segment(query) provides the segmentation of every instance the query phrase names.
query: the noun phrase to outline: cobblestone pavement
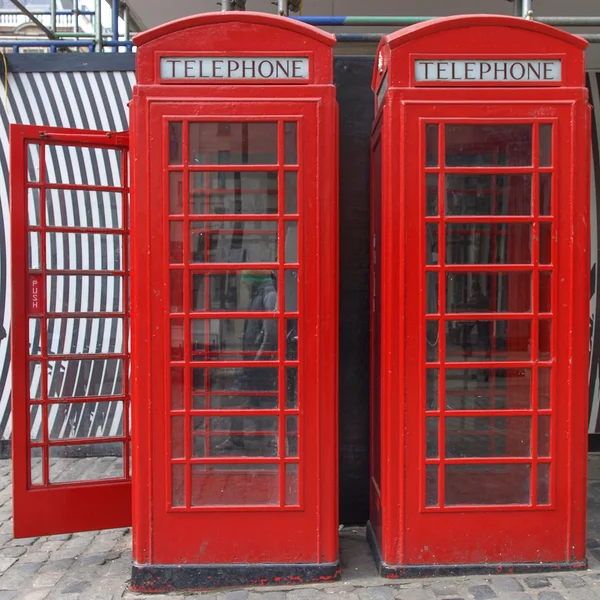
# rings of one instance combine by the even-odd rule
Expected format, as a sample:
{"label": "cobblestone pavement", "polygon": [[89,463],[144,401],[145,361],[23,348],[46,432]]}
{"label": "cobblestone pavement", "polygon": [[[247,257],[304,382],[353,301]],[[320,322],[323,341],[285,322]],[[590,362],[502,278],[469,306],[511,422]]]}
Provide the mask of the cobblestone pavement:
{"label": "cobblestone pavement", "polygon": [[337,598],[347,600],[534,600],[600,600],[600,456],[592,456],[590,462],[588,545],[589,571],[511,576],[481,576],[389,581],[378,577],[365,541],[364,528],[345,527],[341,533],[342,581],[326,584],[285,587],[257,588],[193,594],[145,595],[132,593],[128,589],[131,561],[131,536],[129,528],[17,540],[12,539],[12,521],[10,461],[0,460],[0,600],[113,600],[120,598],[130,600],[155,599],[187,600],[194,598],[209,600],[325,600]]}

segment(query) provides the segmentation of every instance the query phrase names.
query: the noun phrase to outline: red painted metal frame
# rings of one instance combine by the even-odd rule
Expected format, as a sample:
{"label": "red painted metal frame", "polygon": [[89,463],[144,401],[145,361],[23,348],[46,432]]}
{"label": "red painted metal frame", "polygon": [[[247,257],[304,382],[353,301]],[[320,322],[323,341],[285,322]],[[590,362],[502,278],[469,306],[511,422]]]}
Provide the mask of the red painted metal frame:
{"label": "red painted metal frame", "polygon": [[[540,564],[578,568],[585,564],[586,447],[585,406],[579,399],[587,397],[587,320],[589,240],[589,108],[584,84],[583,41],[553,29],[518,19],[490,16],[448,18],[406,29],[381,40],[382,70],[374,72],[373,89],[377,90],[385,76],[390,82],[375,120],[373,144],[381,134],[384,153],[381,186],[382,239],[379,256],[382,282],[380,347],[381,443],[371,451],[381,455],[380,501],[372,486],[372,531],[385,575],[478,565],[492,569]],[[467,55],[514,53],[563,56],[563,87],[500,86],[412,87],[411,58],[424,53],[441,59]],[[425,216],[426,173],[438,175],[438,210],[444,211],[444,173],[497,174],[532,173],[532,216]],[[527,123],[533,126],[533,165],[525,167],[444,167],[444,124]],[[451,411],[445,407],[444,370],[450,368],[531,368],[531,409]],[[532,223],[531,263],[447,265],[444,261],[446,223],[501,223]],[[445,417],[532,416],[531,456],[454,458],[445,457]],[[444,505],[444,464],[495,465],[531,464],[530,503],[520,505]],[[446,313],[445,277],[445,273],[532,273],[531,312]],[[532,321],[530,360],[505,360],[499,355],[475,362],[453,362],[445,353],[445,322],[478,319],[507,322],[509,327],[518,327],[519,318]],[[426,410],[425,322],[439,321],[439,361],[428,365],[439,370],[438,409]],[[537,149],[539,124],[553,124],[553,166],[539,167]],[[425,124],[439,124],[439,167],[425,167]],[[535,472],[537,464],[551,465],[550,503],[536,506]],[[550,216],[537,216],[539,201],[538,173],[552,173],[552,211]],[[538,408],[537,372],[544,364],[552,368],[551,404],[549,409]],[[549,457],[537,457],[537,414],[552,418]],[[536,356],[540,338],[537,325],[541,317],[552,319],[551,356],[547,362]],[[438,265],[425,265],[425,223],[438,224]],[[438,505],[425,506],[426,465],[439,465]],[[540,272],[552,272],[551,312],[539,313],[538,280]],[[425,272],[438,273],[438,313],[426,314]],[[438,458],[426,458],[426,416],[439,419]],[[552,226],[552,255],[550,264],[539,265],[540,228],[544,222]],[[514,245],[510,251],[517,258],[519,249]]]}
{"label": "red painted metal frame", "polygon": [[[123,239],[122,265],[127,265],[128,209],[127,168],[128,134],[25,125],[10,125],[11,159],[10,197],[11,201],[12,378],[13,450],[13,508],[15,537],[27,537],[126,526],[131,525],[131,483],[129,473],[129,388],[127,379],[129,370],[127,289],[128,279],[126,271],[63,269],[48,269],[46,263],[46,232],[95,233],[119,234]],[[94,274],[122,276],[124,310],[109,313],[51,312],[46,309],[45,276]],[[91,398],[49,398],[46,374],[49,362],[58,359],[94,359],[119,358],[123,360],[123,393],[119,396],[95,396]],[[53,227],[46,224],[46,189],[82,190],[103,192],[112,191],[122,194],[122,227],[111,229],[76,227]],[[63,183],[46,182],[45,149],[52,146],[121,150],[121,187]],[[108,354],[66,354],[49,356],[47,324],[49,318],[98,317],[123,318],[123,352]],[[123,476],[119,478],[62,483],[49,483],[49,450],[52,446],[120,442],[123,447]],[[123,435],[98,438],[77,438],[49,440],[48,411],[51,405],[60,402],[74,404],[87,401],[123,401]],[[40,269],[30,269],[28,263],[28,232],[38,231],[40,239]],[[34,405],[40,406],[43,414],[43,432],[40,442],[30,440],[30,408]],[[32,361],[41,362],[42,394],[40,399],[30,399],[30,365]],[[38,189],[40,197],[40,225],[28,225],[28,193],[29,189]],[[28,349],[30,316],[41,320],[40,352],[32,357]],[[31,143],[39,146],[39,182],[28,181],[28,147]],[[31,479],[30,451],[39,447],[43,456],[42,484],[35,484]],[[38,291],[35,298],[31,296],[33,283]],[[61,178],[67,180],[68,174],[61,171]]]}
{"label": "red painted metal frame", "polygon": [[[179,565],[334,564],[338,559],[337,510],[337,108],[332,80],[331,35],[260,13],[222,13],[185,19],[138,36],[138,81],[131,106],[134,155],[132,214],[132,327],[134,396],[146,400],[134,405],[134,562],[139,565]],[[288,414],[299,416],[299,458],[274,458],[232,457],[191,458],[190,437],[186,436],[183,459],[171,459],[170,415],[182,415],[188,424],[192,416],[239,415],[242,411],[191,410],[191,378],[185,375],[185,410],[172,412],[169,406],[169,365],[210,368],[248,366],[244,361],[192,361],[189,318],[251,318],[249,312],[191,311],[189,294],[185,293],[183,313],[169,313],[169,270],[173,268],[182,270],[189,285],[190,273],[218,273],[245,269],[298,270],[298,311],[284,315],[299,319],[299,353],[297,362],[284,360],[284,317],[279,315],[279,360],[254,362],[256,366],[273,366],[279,370],[279,409],[243,411],[243,415],[270,415],[279,417],[279,449],[283,449],[284,421]],[[276,165],[198,165],[168,166],[168,121],[189,122],[278,122],[279,148]],[[162,85],[156,78],[159,57],[173,51],[237,55],[248,52],[276,56],[306,54],[313,63],[311,84],[210,85],[205,82]],[[281,476],[278,506],[190,506],[190,464],[299,464],[301,486],[298,505],[285,506]],[[271,221],[279,234],[277,263],[189,263],[189,228],[184,226],[184,263],[168,265],[169,222]],[[187,207],[188,171],[278,171],[278,213],[274,215],[189,214]],[[181,216],[168,216],[168,172],[182,169],[184,211]],[[283,215],[283,170],[298,171],[298,216]],[[170,464],[186,465],[186,507],[170,506]],[[283,122],[298,122],[298,166],[283,165]],[[284,370],[287,365],[299,366],[299,409],[284,410],[285,394]],[[184,355],[175,363],[169,355],[168,322],[174,318],[184,322]],[[284,223],[298,220],[298,263],[284,264]],[[283,282],[281,277],[278,306],[282,306]],[[183,156],[189,142],[183,134]]]}

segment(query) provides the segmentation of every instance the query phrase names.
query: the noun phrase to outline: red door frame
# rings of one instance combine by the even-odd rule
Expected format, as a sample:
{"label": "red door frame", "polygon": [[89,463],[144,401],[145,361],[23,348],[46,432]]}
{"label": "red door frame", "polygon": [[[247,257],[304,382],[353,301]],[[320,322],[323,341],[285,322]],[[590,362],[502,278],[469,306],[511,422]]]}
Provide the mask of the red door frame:
{"label": "red door frame", "polygon": [[[11,255],[12,327],[11,345],[12,375],[13,460],[13,508],[15,537],[25,537],[129,526],[131,522],[131,487],[129,459],[129,405],[127,329],[128,325],[127,287],[128,187],[128,133],[121,133],[26,125],[10,125],[11,170],[10,189],[11,211]],[[30,440],[30,377],[29,366],[32,360],[41,363],[41,375],[47,372],[49,359],[48,318],[88,318],[113,316],[123,319],[123,353],[117,356],[123,361],[123,393],[118,396],[94,396],[93,402],[121,400],[123,404],[123,435],[102,438],[77,438],[50,440],[48,429],[48,409],[59,397],[49,398],[46,377],[42,377],[42,396],[34,401],[44,418],[41,441]],[[45,232],[76,234],[103,233],[121,235],[123,240],[122,271],[103,270],[97,273],[104,275],[117,274],[123,279],[123,311],[114,313],[68,312],[51,312],[47,311],[46,276],[55,274],[79,275],[93,272],[77,269],[59,271],[47,267],[45,248]],[[115,229],[64,226],[56,227],[46,225],[46,190],[61,190],[93,192],[113,191],[122,195],[122,227]],[[49,447],[112,442],[123,444],[123,476],[111,479],[56,483],[49,482]],[[45,151],[48,146],[63,146],[121,151],[121,186],[117,188],[98,185],[74,184],[66,181],[69,175],[61,170],[59,184],[47,181]],[[30,269],[28,263],[28,232],[37,232],[40,239],[40,269]],[[41,321],[41,338],[39,350],[33,357],[28,347],[30,316]],[[38,145],[40,174],[37,183],[28,180],[28,148],[30,144]],[[28,190],[39,190],[40,223],[28,224]],[[31,476],[30,450],[36,448],[42,453],[42,480],[34,485]],[[62,354],[61,359],[96,359],[111,358],[114,354]],[[62,398],[63,403],[80,402],[88,398],[69,398]]]}

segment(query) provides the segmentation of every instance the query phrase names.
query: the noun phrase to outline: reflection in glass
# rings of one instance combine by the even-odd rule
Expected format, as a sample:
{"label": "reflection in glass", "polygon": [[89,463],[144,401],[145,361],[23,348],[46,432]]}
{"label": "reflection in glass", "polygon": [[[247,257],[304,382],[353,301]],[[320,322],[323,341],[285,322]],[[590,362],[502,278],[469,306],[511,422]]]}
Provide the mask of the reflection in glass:
{"label": "reflection in glass", "polygon": [[292,361],[298,360],[298,321],[297,317],[292,319],[285,319],[286,345],[285,360]]}
{"label": "reflection in glass", "polygon": [[298,312],[298,270],[285,270],[285,287],[284,291],[285,311],[288,312]]}
{"label": "reflection in glass", "polygon": [[446,369],[445,374],[445,386],[446,406],[447,410],[504,410],[529,409],[531,405],[531,369],[461,369]]}
{"label": "reflection in glass", "polygon": [[428,320],[426,323],[426,358],[427,362],[436,362],[440,359],[438,357],[439,339],[439,326],[438,321],[432,320]]}
{"label": "reflection in glass", "polygon": [[62,359],[61,361],[48,361],[48,398],[64,398],[98,396],[119,396],[123,394],[123,359],[90,359],[80,360]]}
{"label": "reflection in glass", "polygon": [[184,443],[184,431],[185,417],[181,416],[171,417],[171,454],[172,458],[182,458],[185,456]]}
{"label": "reflection in glass", "polygon": [[286,165],[294,165],[298,163],[297,142],[297,122],[284,122],[284,161]]}
{"label": "reflection in glass", "polygon": [[42,442],[43,430],[42,422],[44,410],[41,404],[30,404],[29,409],[29,432],[30,430],[29,439],[33,442]]}
{"label": "reflection in glass", "polygon": [[426,465],[426,506],[438,506],[438,465]]}
{"label": "reflection in glass", "polygon": [[170,221],[170,264],[183,264],[183,223],[180,221]]}
{"label": "reflection in glass", "polygon": [[552,264],[552,223],[543,222],[538,224],[539,230],[539,264],[546,265]]}
{"label": "reflection in glass", "polygon": [[170,272],[170,312],[175,313],[183,312],[184,280],[184,273],[182,269],[172,269]]}
{"label": "reflection in glass", "polygon": [[285,409],[294,409],[298,408],[298,367],[288,367],[285,369],[286,373],[286,402]]}
{"label": "reflection in glass", "polygon": [[183,185],[182,172],[179,171],[169,172],[170,198],[170,214],[174,215],[178,215],[182,214],[183,208]]}
{"label": "reflection in glass", "polygon": [[466,312],[531,312],[531,285],[532,277],[531,272],[518,271],[520,272],[455,272],[446,274],[446,309],[447,313]]}
{"label": "reflection in glass", "polygon": [[446,176],[446,214],[450,216],[466,215],[470,216],[489,215],[531,215],[531,198],[532,190],[530,174],[505,175],[479,174],[451,174]]}
{"label": "reflection in glass", "polygon": [[212,172],[195,171],[190,173],[189,191],[190,203],[190,214],[276,214],[278,210],[278,186],[277,171],[261,172],[242,172],[238,171]]}
{"label": "reflection in glass", "polygon": [[284,188],[285,192],[284,209],[285,214],[298,214],[298,204],[297,200],[298,194],[298,179],[297,172],[293,171],[286,171],[284,175]]}
{"label": "reflection in glass", "polygon": [[530,476],[531,466],[527,464],[485,464],[483,465],[446,465],[445,470],[445,502],[446,506],[465,505],[504,505],[521,504],[526,505],[530,503]]}
{"label": "reflection in glass", "polygon": [[228,164],[232,165],[241,164],[277,164],[277,123],[243,122],[223,121],[225,122],[197,122],[189,124],[189,160],[191,164]]}
{"label": "reflection in glass", "polygon": [[184,323],[183,319],[172,319],[170,323],[171,325],[171,360],[176,361],[184,361]]}
{"label": "reflection in glass", "polygon": [[539,124],[539,166],[552,166],[552,125],[548,124]]}
{"label": "reflection in glass", "polygon": [[439,373],[438,369],[426,369],[426,410],[437,410],[438,406],[438,397]]}
{"label": "reflection in glass", "polygon": [[538,409],[549,409],[551,406],[550,396],[551,392],[551,368],[540,368],[538,370]]}
{"label": "reflection in glass", "polygon": [[438,216],[438,175],[429,173],[426,176],[426,216]]}
{"label": "reflection in glass", "polygon": [[531,225],[527,223],[471,223],[457,224],[446,224],[446,264],[531,264]]}
{"label": "reflection in glass", "polygon": [[551,312],[552,304],[551,300],[552,292],[552,273],[549,271],[539,271],[539,313],[547,313]]}
{"label": "reflection in glass", "polygon": [[433,167],[438,166],[439,143],[438,136],[439,126],[436,124],[428,124],[425,126],[426,148],[426,167]]}
{"label": "reflection in glass", "polygon": [[438,265],[438,225],[429,223],[426,226],[426,265]]}
{"label": "reflection in glass", "polygon": [[438,314],[439,310],[438,303],[438,272],[426,272],[426,314]]}
{"label": "reflection in glass", "polygon": [[184,410],[184,371],[183,367],[172,367],[170,380],[171,382],[171,410]]}
{"label": "reflection in glass", "polygon": [[172,488],[171,501],[173,507],[181,507],[185,506],[185,465],[181,464],[174,464],[172,467]]}
{"label": "reflection in glass", "polygon": [[223,263],[244,263],[278,262],[277,248],[277,222],[271,221],[247,221],[207,222],[191,221],[190,226],[190,259],[192,263],[216,262]]}
{"label": "reflection in glass", "polygon": [[286,438],[285,457],[298,457],[298,416],[286,416]]}
{"label": "reflection in glass", "polygon": [[438,441],[438,418],[426,418],[426,458],[436,458],[439,456]]}
{"label": "reflection in glass", "polygon": [[299,504],[299,493],[298,489],[299,487],[298,464],[285,464],[285,471],[286,482],[285,491],[285,502],[286,506],[295,506]]}
{"label": "reflection in glass", "polygon": [[285,242],[284,259],[285,263],[298,263],[298,221],[285,221]]}
{"label": "reflection in glass", "polygon": [[102,469],[98,469],[98,444],[84,444],[61,446],[50,446],[48,450],[49,454],[49,473],[50,483],[64,483],[80,481],[87,481],[122,478],[124,477],[124,469],[123,454],[124,446],[122,442],[107,443],[103,442],[102,447]]}
{"label": "reflection in glass", "polygon": [[446,320],[446,357],[449,362],[487,361],[492,360],[519,361],[531,360],[531,321],[527,320],[513,319],[515,320]]}
{"label": "reflection in glass", "polygon": [[539,214],[543,216],[548,216],[552,214],[552,173],[539,173]]}
{"label": "reflection in glass", "polygon": [[552,356],[551,349],[551,337],[552,321],[549,319],[541,319],[538,321],[539,325],[539,361],[550,361]]}
{"label": "reflection in glass", "polygon": [[551,417],[547,414],[542,416],[538,416],[538,457],[550,457],[551,423]]}
{"label": "reflection in glass", "polygon": [[449,124],[445,125],[446,162],[447,166],[532,166],[532,125],[512,124],[488,124],[482,125],[466,124],[456,125]]}
{"label": "reflection in glass", "polygon": [[169,122],[169,165],[177,165],[182,164],[182,122]]}
{"label": "reflection in glass", "polygon": [[[111,401],[94,401],[88,402],[76,402],[54,403],[48,406],[48,436],[49,440],[103,438],[123,435],[123,402],[115,400]],[[103,429],[100,424],[107,424]]]}
{"label": "reflection in glass", "polygon": [[537,505],[545,505],[550,504],[550,464],[546,463],[538,463],[537,468]]}

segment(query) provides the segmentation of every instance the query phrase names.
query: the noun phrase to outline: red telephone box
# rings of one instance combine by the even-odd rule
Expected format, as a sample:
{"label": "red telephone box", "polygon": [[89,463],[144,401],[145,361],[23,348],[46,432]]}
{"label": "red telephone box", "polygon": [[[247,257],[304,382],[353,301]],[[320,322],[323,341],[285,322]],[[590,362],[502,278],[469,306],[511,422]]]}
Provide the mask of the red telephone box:
{"label": "red telephone box", "polygon": [[[334,36],[291,20],[259,13],[212,13],[177,21],[137,35],[137,81],[131,106],[131,134],[11,124],[11,201],[13,321],[12,352],[13,390],[14,524],[17,537],[126,526],[133,522],[133,589],[150,591],[335,579],[339,577],[337,498],[337,109],[332,81]],[[97,414],[112,414],[116,424],[108,434],[96,427]]]}
{"label": "red telephone box", "polygon": [[469,571],[493,572],[585,567],[586,439],[589,272],[589,115],[584,68],[585,40],[538,23],[513,17],[479,15],[438,19],[385,36],[379,47],[373,81],[377,113],[372,136],[373,169],[372,208],[372,460],[370,541],[381,573],[389,577]]}
{"label": "red telephone box", "polygon": [[137,81],[132,102],[132,299],[133,491],[134,563],[132,585],[136,590],[162,590],[223,585],[332,579],[339,577],[337,527],[337,108],[332,80],[332,50],[334,36],[293,21],[263,13],[209,13],[163,25],[137,36]]}

